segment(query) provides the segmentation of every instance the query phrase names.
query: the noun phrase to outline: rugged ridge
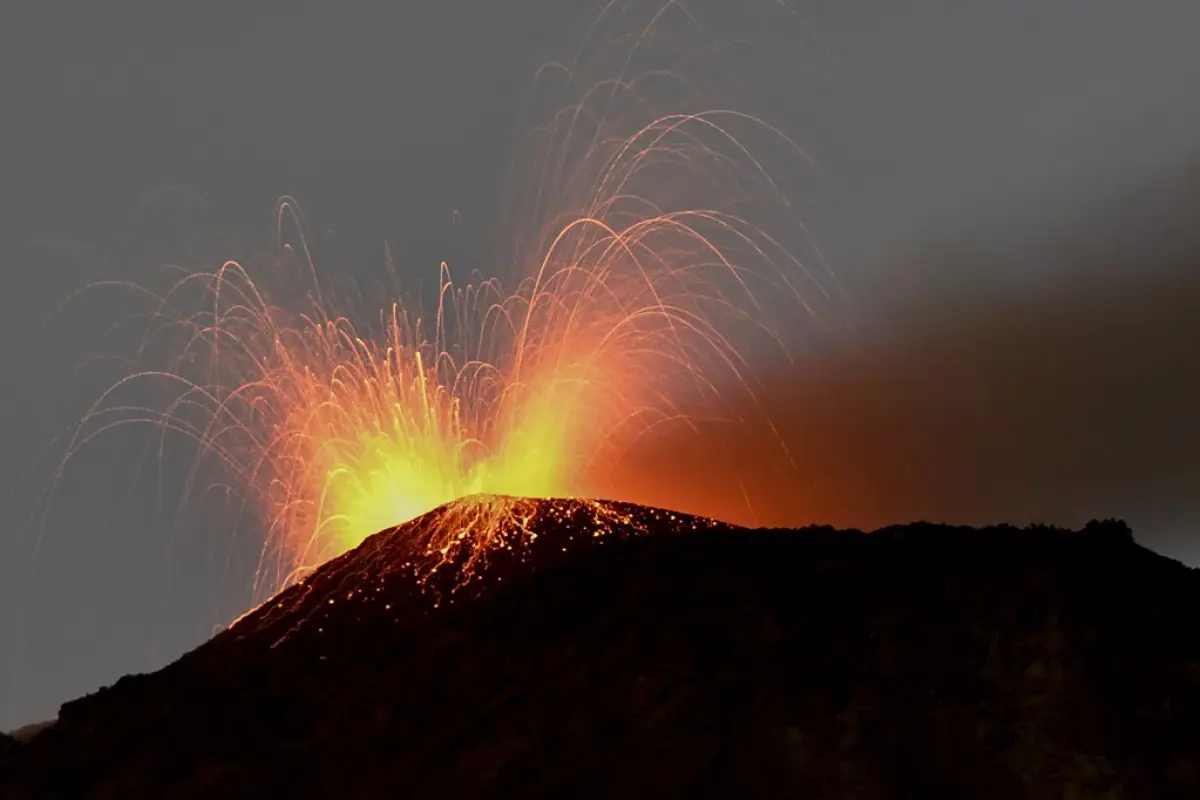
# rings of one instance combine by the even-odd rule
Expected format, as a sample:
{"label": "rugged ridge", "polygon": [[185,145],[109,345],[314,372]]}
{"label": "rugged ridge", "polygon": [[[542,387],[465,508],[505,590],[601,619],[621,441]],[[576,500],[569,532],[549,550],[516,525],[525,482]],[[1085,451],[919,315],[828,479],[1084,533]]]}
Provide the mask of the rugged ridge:
{"label": "rugged ridge", "polygon": [[133,677],[63,706],[57,725],[0,757],[0,797],[761,796],[832,797],[1200,797],[1200,637],[1191,618],[1200,596],[1200,574],[1138,546],[1122,522],[1093,523],[1082,531],[907,525],[868,533],[820,528],[753,531],[655,509],[589,501],[503,500],[514,513],[504,542],[484,563],[470,565],[468,548],[450,549],[445,565],[420,585],[412,578],[411,555],[471,510],[469,500],[377,535],[158,673]]}

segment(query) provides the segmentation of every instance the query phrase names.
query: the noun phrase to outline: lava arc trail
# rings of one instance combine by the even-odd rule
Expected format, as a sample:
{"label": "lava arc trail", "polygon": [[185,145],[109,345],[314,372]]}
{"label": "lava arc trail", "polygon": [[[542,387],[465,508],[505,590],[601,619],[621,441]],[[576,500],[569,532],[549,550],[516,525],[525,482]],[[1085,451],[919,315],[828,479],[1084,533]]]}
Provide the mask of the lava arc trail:
{"label": "lava arc trail", "polygon": [[[151,306],[138,370],[115,385],[89,411],[70,443],[68,457],[97,434],[133,422],[146,422],[196,444],[195,481],[217,460],[267,531],[258,573],[260,594],[272,592],[380,530],[404,522],[456,498],[481,495],[474,540],[483,548],[511,504],[488,505],[483,496],[563,497],[605,493],[604,480],[631,445],[663,425],[688,424],[692,408],[718,406],[724,388],[747,381],[747,348],[784,345],[771,319],[826,302],[829,286],[785,244],[800,227],[761,150],[802,160],[791,140],[762,120],[731,110],[705,110],[686,79],[651,48],[656,31],[691,20],[681,3],[665,3],[622,36],[608,33],[633,20],[637,3],[613,3],[570,66],[542,70],[534,88],[553,91],[557,109],[531,131],[517,155],[508,205],[518,216],[506,229],[518,246],[501,261],[503,275],[455,283],[446,264],[439,268],[436,300],[423,299],[394,286],[384,307],[345,302],[347,277],[324,275],[310,254],[301,218],[290,198],[279,203],[279,228],[286,258],[272,271],[229,261],[211,272],[187,272],[159,289],[139,287]],[[126,400],[145,381],[169,388],[169,400],[153,409]],[[299,305],[275,299],[301,294],[307,298]],[[658,98],[678,98],[666,114]]]}

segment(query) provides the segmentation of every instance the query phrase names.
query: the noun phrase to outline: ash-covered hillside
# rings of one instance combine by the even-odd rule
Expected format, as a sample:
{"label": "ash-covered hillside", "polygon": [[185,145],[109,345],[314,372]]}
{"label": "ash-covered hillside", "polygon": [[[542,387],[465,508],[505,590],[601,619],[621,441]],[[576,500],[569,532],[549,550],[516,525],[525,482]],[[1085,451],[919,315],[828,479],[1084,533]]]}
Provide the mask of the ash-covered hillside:
{"label": "ash-covered hillside", "polygon": [[[473,501],[463,501],[371,538],[164,670],[132,678],[64,706],[57,725],[25,743],[0,748],[0,797],[654,797],[1200,797],[1200,639],[1192,616],[1200,604],[1200,574],[1137,546],[1123,523],[1096,523],[1081,532],[1003,528],[976,530],[919,524],[866,533],[826,529],[749,530],[653,509],[612,503],[491,499],[507,508],[507,520],[486,560],[472,561]],[[437,542],[453,542],[433,575],[412,557]]]}

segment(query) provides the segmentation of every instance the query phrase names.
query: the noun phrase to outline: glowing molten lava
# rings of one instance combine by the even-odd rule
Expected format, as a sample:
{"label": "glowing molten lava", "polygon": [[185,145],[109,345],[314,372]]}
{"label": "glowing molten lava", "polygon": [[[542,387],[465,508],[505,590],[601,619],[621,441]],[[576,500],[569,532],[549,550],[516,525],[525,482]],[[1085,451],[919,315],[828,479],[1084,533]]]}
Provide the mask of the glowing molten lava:
{"label": "glowing molten lava", "polygon": [[[443,269],[438,314],[429,338],[398,304],[388,309],[379,339],[360,336],[345,319],[318,321],[298,330],[277,326],[268,307],[258,308],[244,318],[222,317],[221,329],[238,350],[231,363],[249,363],[255,369],[219,407],[239,420],[253,415],[270,434],[254,471],[269,474],[271,516],[296,568],[317,564],[358,544],[365,536],[408,520],[449,501],[469,495],[568,496],[578,493],[590,462],[619,442],[622,425],[643,431],[652,416],[670,413],[647,397],[673,369],[694,372],[696,356],[685,342],[702,330],[683,313],[683,298],[663,299],[660,284],[647,280],[642,288],[614,285],[606,269],[567,260],[504,296],[495,282],[456,290]],[[229,264],[220,282],[246,273]],[[204,430],[202,440],[212,440],[213,429]],[[610,241],[603,250],[625,247]]]}

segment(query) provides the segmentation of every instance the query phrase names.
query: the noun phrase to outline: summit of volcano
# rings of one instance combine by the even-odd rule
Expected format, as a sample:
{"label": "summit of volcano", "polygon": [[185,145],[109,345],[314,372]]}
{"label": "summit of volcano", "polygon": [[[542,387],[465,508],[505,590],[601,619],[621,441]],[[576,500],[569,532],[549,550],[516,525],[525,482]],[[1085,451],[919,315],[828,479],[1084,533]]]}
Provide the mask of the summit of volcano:
{"label": "summit of volcano", "polygon": [[1200,641],[1190,615],[1200,598],[1200,575],[1137,545],[1123,522],[1094,523],[1081,531],[908,525],[868,533],[830,529],[750,530],[669,511],[616,502],[483,496],[462,499],[374,536],[256,608],[205,644],[154,674],[132,676],[62,707],[57,723],[0,755],[0,797],[412,796],[760,796],[1183,797],[1200,788],[1191,756],[1200,744]]}

